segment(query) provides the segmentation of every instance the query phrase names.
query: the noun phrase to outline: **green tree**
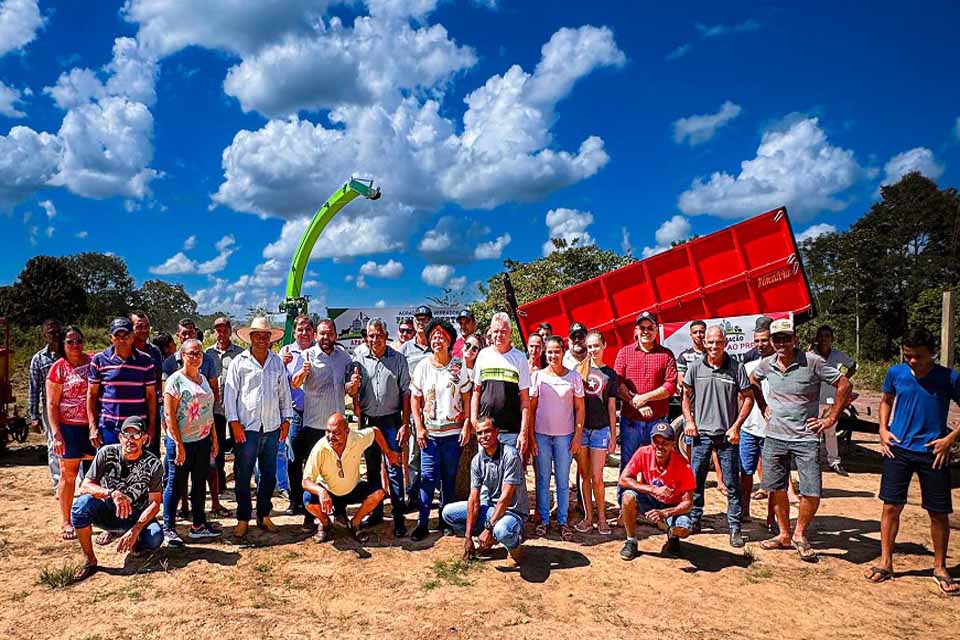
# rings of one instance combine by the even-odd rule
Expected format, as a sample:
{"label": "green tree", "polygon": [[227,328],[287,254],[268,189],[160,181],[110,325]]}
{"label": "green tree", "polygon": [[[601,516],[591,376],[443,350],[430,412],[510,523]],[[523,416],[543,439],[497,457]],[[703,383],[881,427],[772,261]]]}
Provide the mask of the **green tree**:
{"label": "green tree", "polygon": [[107,324],[112,318],[126,315],[130,312],[135,288],[134,281],[128,271],[126,263],[120,257],[94,252],[87,252],[64,257],[65,263],[81,282],[87,294],[88,308],[84,318],[85,323],[98,326]]}
{"label": "green tree", "polygon": [[87,296],[81,283],[62,258],[48,256],[36,256],[28,260],[17,281],[0,296],[0,304],[4,305],[0,312],[22,327],[37,326],[49,317],[54,317],[64,323],[79,321],[87,309]]}
{"label": "green tree", "polygon": [[197,304],[186,292],[182,284],[173,285],[159,280],[147,280],[133,296],[135,306],[143,309],[150,316],[152,327],[158,331],[175,331],[178,320],[185,317],[194,317],[197,312]]}

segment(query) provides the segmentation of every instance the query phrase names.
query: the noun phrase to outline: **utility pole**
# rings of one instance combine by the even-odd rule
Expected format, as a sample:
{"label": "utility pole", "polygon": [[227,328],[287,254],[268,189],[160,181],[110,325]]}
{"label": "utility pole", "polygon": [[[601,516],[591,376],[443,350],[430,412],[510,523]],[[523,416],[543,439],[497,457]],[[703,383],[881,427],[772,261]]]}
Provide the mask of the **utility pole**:
{"label": "utility pole", "polygon": [[954,364],[956,329],[956,298],[952,290],[943,291],[942,313],[941,336],[941,347],[940,364],[949,368],[953,368]]}

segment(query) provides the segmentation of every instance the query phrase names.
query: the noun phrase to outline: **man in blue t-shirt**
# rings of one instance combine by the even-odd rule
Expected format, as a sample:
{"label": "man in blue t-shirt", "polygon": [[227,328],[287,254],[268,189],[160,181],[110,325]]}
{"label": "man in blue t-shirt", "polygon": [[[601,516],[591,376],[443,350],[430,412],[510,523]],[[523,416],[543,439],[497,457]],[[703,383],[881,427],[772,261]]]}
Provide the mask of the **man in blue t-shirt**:
{"label": "man in blue t-shirt", "polygon": [[901,513],[907,501],[908,488],[914,473],[919,476],[922,507],[929,513],[934,551],[933,576],[942,593],[951,596],[960,595],[960,584],[951,578],[946,568],[946,557],[949,540],[949,515],[952,511],[950,461],[950,449],[960,436],[960,423],[951,432],[946,425],[950,400],[960,404],[960,373],[934,363],[935,339],[927,329],[911,329],[902,340],[903,363],[891,366],[883,384],[879,418],[879,429],[883,466],[879,496],[883,504],[881,523],[881,556],[879,564],[867,570],[866,579],[876,583],[883,582],[893,577],[893,552]]}

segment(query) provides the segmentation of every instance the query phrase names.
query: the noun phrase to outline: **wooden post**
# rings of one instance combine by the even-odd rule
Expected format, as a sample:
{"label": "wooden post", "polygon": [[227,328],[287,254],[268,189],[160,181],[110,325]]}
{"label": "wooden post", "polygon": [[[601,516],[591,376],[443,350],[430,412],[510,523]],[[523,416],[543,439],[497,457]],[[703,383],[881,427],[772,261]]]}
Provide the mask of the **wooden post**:
{"label": "wooden post", "polygon": [[941,339],[941,349],[940,364],[949,368],[954,367],[954,362],[956,330],[956,316],[955,297],[954,292],[950,290],[943,291],[942,316]]}

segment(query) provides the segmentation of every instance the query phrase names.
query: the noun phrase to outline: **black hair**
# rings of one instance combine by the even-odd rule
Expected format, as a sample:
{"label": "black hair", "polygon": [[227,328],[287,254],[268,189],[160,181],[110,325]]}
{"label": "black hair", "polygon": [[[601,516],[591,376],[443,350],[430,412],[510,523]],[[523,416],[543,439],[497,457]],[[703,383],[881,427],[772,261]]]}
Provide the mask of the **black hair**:
{"label": "black hair", "polygon": [[691,330],[696,326],[700,326],[704,327],[705,330],[707,326],[706,321],[702,320],[696,320],[691,323],[690,328],[691,326]]}
{"label": "black hair", "polygon": [[411,317],[402,317],[398,323],[398,326],[403,325],[410,325],[412,328],[414,325],[414,319]]}
{"label": "black hair", "polygon": [[527,336],[527,340],[529,343],[530,338],[534,337],[534,336],[542,338],[541,334],[537,331],[533,331]]}
{"label": "black hair", "polygon": [[552,331],[552,326],[550,323],[546,322],[542,322],[538,324],[538,331],[539,329],[543,329],[545,328]]}
{"label": "black hair", "polygon": [[936,351],[937,342],[932,332],[923,327],[913,327],[908,330],[903,337],[901,343],[902,347],[913,348],[926,347],[932,352]]}
{"label": "black hair", "polygon": [[64,339],[68,333],[75,333],[79,334],[81,338],[85,338],[83,332],[79,326],[75,325],[69,325],[61,330],[61,334]]}
{"label": "black hair", "polygon": [[160,350],[162,354],[166,354],[170,344],[174,342],[173,336],[166,332],[160,332],[151,340],[152,344]]}
{"label": "black hair", "polygon": [[447,319],[438,317],[439,318],[433,318],[426,327],[425,334],[428,338],[436,328],[439,328],[446,333],[450,342],[450,347],[451,349],[457,337],[457,333],[452,324]]}
{"label": "black hair", "polygon": [[564,348],[566,343],[565,339],[560,336],[555,335],[548,337],[545,341],[545,346],[551,343],[556,343],[562,348]]}
{"label": "black hair", "polygon": [[130,318],[132,322],[132,317],[135,316],[139,318],[145,318],[143,317],[149,318],[149,315],[143,310],[138,309],[132,311],[128,314],[129,320]]}
{"label": "black hair", "polygon": [[334,320],[328,317],[322,317],[317,320],[316,325],[318,328],[320,324],[327,324],[332,325],[335,335],[337,331],[336,325]]}
{"label": "black hair", "polygon": [[833,336],[835,335],[833,328],[830,326],[825,324],[817,328],[816,335],[820,336],[819,335],[824,332],[829,332],[830,335]]}

